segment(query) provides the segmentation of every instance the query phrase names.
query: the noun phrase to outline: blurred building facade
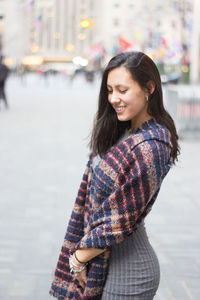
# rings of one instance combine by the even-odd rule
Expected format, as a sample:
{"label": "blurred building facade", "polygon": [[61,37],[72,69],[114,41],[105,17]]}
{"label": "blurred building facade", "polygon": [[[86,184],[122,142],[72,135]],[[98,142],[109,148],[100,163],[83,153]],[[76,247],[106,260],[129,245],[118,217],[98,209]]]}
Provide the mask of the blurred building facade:
{"label": "blurred building facade", "polygon": [[14,0],[16,1],[8,0],[0,0],[0,9],[1,15],[0,22],[1,20],[0,26],[0,30],[1,38],[2,42],[0,52],[7,57],[11,58],[14,63],[19,62],[24,55],[26,54],[26,50],[28,46],[28,38],[27,34],[28,30],[27,24],[25,22],[26,18],[23,9],[25,0]]}
{"label": "blurred building facade", "polygon": [[[197,14],[196,10],[199,0],[169,0],[161,3],[160,0],[142,1],[128,0],[53,0],[0,0],[0,33],[2,37],[2,51],[7,56],[12,57],[14,61],[19,62],[27,55],[36,55],[44,57],[71,59],[76,56],[86,57],[90,60],[96,61],[102,63],[104,56],[106,61],[112,56],[120,52],[133,49],[145,51],[161,64],[177,64],[181,61],[186,72],[190,61],[196,57],[193,67],[199,62],[199,46],[196,36],[200,37],[200,28],[195,20],[200,19]],[[195,25],[195,37],[191,39],[194,28]],[[193,45],[196,49],[194,53]]]}
{"label": "blurred building facade", "polygon": [[79,55],[83,56],[87,54],[87,49],[93,44],[95,35],[95,28],[94,21],[99,4],[98,1],[88,0],[83,1],[81,0],[35,0],[34,5],[31,9],[31,19],[32,27],[30,35],[30,49],[33,53],[36,52],[42,55],[51,56],[66,56],[70,58],[73,56]]}
{"label": "blurred building facade", "polygon": [[176,62],[184,52],[191,40],[192,20],[193,0],[169,0],[161,3],[160,0],[143,1],[125,0],[124,1],[118,0],[108,1],[104,0],[103,3],[104,7],[103,8],[104,19],[102,31],[102,40],[106,41],[106,48],[111,49],[112,46],[128,49],[130,48],[139,49],[149,52],[156,50],[156,56],[162,58],[167,51],[165,59],[169,58],[171,61]]}
{"label": "blurred building facade", "polygon": [[5,2],[6,4],[5,0],[0,0],[0,53],[4,52],[3,51],[3,29],[5,14]]}
{"label": "blurred building facade", "polygon": [[69,58],[78,55],[87,55],[87,50],[94,42],[96,34],[95,24],[96,14],[98,11],[99,1],[87,0],[15,0],[0,0],[0,7],[3,11],[3,27],[2,31],[3,41],[3,46],[1,52],[4,52],[6,56],[11,56],[18,62],[26,55],[39,55],[53,57],[61,57],[65,56]]}

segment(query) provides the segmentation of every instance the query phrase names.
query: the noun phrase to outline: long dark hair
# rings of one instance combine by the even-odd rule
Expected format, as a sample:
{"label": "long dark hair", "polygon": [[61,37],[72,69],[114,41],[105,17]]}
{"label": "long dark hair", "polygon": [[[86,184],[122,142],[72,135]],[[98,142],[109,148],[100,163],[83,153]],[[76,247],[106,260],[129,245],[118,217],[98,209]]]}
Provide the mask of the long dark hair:
{"label": "long dark hair", "polygon": [[170,132],[172,145],[171,156],[174,163],[179,153],[178,137],[174,122],[170,115],[165,109],[163,103],[163,99],[161,81],[159,72],[154,62],[148,56],[141,52],[134,51],[128,52],[121,53],[111,59],[103,73],[99,96],[98,110],[96,116],[93,128],[90,144],[90,149],[94,155],[98,154],[102,156],[108,151],[110,147],[114,145],[125,130],[131,127],[131,121],[119,121],[115,111],[109,102],[108,99],[107,80],[109,72],[114,69],[123,66],[129,71],[135,81],[144,89],[148,89],[148,84],[151,80],[155,85],[155,90],[149,97],[147,111],[157,122],[166,126]]}

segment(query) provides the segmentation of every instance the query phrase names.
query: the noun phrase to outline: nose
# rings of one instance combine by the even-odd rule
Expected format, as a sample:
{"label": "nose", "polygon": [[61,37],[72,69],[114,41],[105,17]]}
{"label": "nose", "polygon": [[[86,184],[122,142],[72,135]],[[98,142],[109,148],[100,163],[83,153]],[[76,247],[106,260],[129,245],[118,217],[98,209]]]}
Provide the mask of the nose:
{"label": "nose", "polygon": [[109,100],[111,104],[119,103],[120,101],[120,100],[119,96],[115,93],[114,92],[110,95]]}

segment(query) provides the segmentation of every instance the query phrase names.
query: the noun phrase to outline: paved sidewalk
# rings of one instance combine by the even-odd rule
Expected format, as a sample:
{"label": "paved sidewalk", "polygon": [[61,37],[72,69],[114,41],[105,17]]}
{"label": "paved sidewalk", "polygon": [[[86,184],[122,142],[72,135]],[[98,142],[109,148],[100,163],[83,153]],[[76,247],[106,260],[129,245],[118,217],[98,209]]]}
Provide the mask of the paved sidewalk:
{"label": "paved sidewalk", "polygon": [[[11,78],[7,85],[8,97],[11,109],[6,111],[2,104],[0,114],[0,221],[0,300],[52,300],[48,293],[68,220],[87,158],[88,133],[91,128],[95,110],[98,91],[98,84],[90,86],[80,80],[74,83],[69,88],[69,84],[57,79],[53,79],[46,88],[45,83],[31,76],[23,87],[18,80]],[[199,229],[200,223],[199,212],[200,208],[199,175],[200,158],[198,154],[200,150],[200,141],[181,141],[182,153],[178,165],[171,170],[164,182],[157,201],[146,221],[147,230],[153,246],[160,260],[161,272],[161,281],[156,300],[200,300],[200,238]]]}

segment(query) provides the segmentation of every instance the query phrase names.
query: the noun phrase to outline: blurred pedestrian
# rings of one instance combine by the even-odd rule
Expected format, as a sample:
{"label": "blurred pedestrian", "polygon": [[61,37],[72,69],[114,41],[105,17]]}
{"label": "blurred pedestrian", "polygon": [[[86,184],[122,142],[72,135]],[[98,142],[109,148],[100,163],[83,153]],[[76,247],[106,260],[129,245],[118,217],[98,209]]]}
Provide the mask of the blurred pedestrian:
{"label": "blurred pedestrian", "polygon": [[59,299],[122,300],[152,300],[158,288],[160,276],[160,271],[158,259],[148,239],[144,224],[144,219],[151,209],[158,195],[163,179],[177,159],[179,152],[178,137],[173,120],[163,106],[162,90],[160,77],[157,67],[148,56],[141,52],[124,52],[111,59],[103,74],[99,97],[99,104],[90,143],[91,154],[81,183],[67,230],[50,293]]}
{"label": "blurred pedestrian", "polygon": [[8,105],[7,98],[5,91],[5,83],[9,73],[9,69],[3,62],[3,57],[1,54],[0,59],[0,101],[3,100],[6,108],[8,109]]}
{"label": "blurred pedestrian", "polygon": [[86,71],[86,78],[87,82],[92,83],[93,83],[94,79],[94,71],[92,70],[88,71]]}

